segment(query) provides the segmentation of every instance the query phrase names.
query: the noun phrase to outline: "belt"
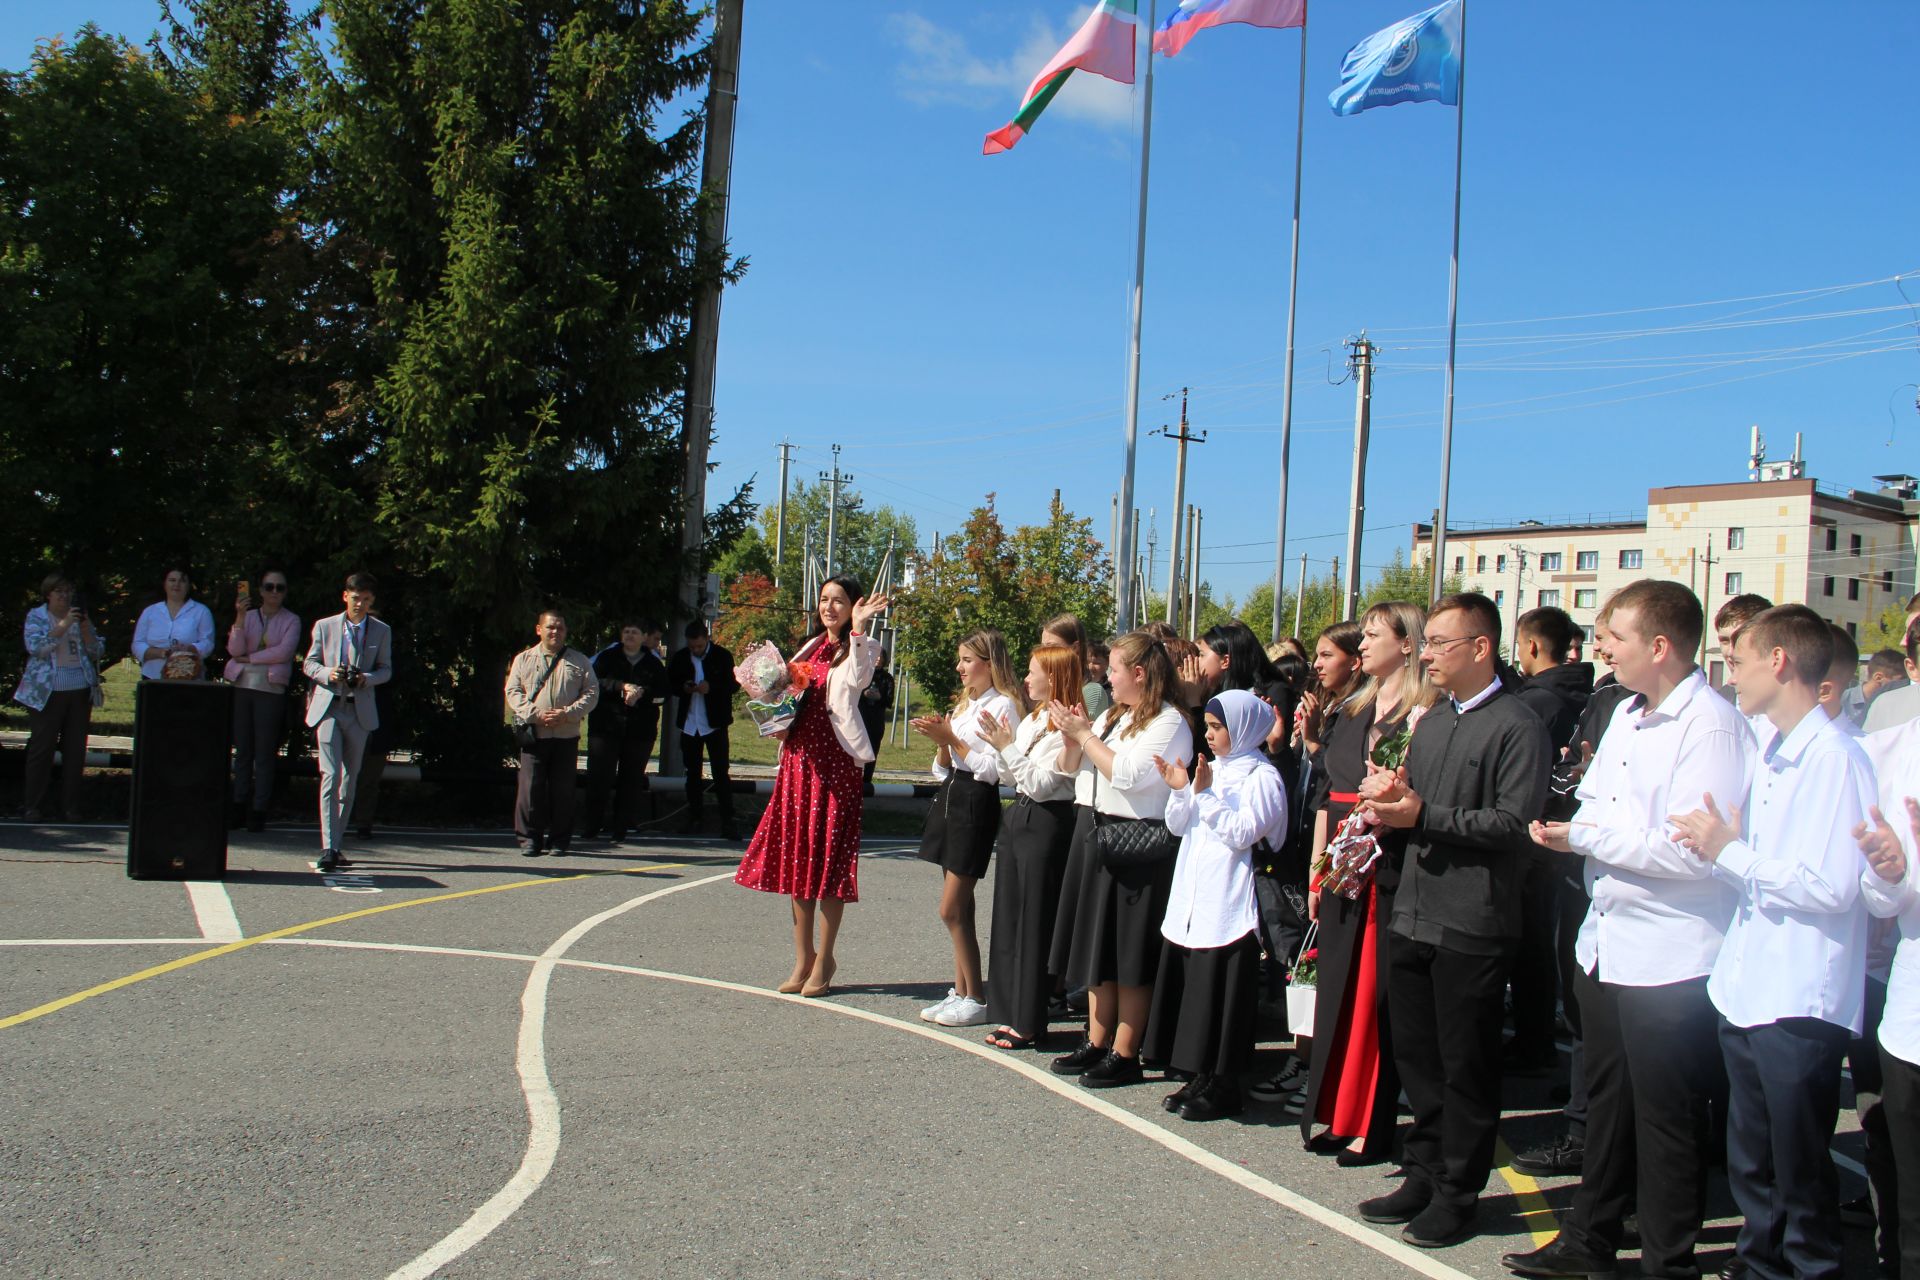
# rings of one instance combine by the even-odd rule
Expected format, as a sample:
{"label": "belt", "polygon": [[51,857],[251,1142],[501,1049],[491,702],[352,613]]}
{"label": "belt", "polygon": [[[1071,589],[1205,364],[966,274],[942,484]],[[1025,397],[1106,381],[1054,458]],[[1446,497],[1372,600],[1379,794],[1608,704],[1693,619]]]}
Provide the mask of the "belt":
{"label": "belt", "polygon": [[1362,797],[1356,792],[1336,792],[1329,792],[1329,802],[1352,805],[1360,803]]}

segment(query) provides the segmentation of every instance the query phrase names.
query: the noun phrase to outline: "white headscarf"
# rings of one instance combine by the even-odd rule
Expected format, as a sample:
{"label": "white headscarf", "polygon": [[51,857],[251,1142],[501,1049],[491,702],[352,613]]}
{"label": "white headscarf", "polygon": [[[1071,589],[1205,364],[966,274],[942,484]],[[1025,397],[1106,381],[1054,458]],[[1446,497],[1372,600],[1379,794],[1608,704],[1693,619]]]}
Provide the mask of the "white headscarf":
{"label": "white headscarf", "polygon": [[1212,769],[1217,779],[1228,781],[1239,778],[1259,767],[1272,768],[1262,750],[1275,722],[1275,712],[1268,704],[1250,692],[1239,690],[1225,690],[1208,701],[1205,710],[1221,721],[1229,736],[1229,753],[1213,761]]}

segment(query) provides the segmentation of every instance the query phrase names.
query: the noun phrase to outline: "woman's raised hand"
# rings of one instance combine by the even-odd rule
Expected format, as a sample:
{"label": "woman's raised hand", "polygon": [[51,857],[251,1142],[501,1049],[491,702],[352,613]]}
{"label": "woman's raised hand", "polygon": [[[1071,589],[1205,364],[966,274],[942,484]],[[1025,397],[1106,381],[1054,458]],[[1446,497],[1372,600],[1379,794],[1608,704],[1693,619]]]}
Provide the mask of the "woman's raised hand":
{"label": "woman's raised hand", "polygon": [[910,719],[909,724],[913,730],[931,739],[939,745],[952,746],[957,740],[946,717],[942,716],[921,716]]}
{"label": "woman's raised hand", "polygon": [[864,634],[867,623],[873,618],[888,608],[890,601],[888,596],[878,594],[870,596],[864,596],[852,605],[852,630]]}
{"label": "woman's raised hand", "polygon": [[983,711],[979,714],[979,726],[981,735],[996,751],[1005,749],[1013,743],[1015,735],[1011,724]]}
{"label": "woman's raised hand", "polygon": [[1168,786],[1174,790],[1184,790],[1190,781],[1186,767],[1180,761],[1170,761],[1156,754],[1153,758],[1155,766]]}
{"label": "woman's raised hand", "polygon": [[1087,717],[1083,706],[1070,706],[1057,699],[1051,699],[1046,708],[1051,721],[1071,742],[1082,742],[1091,731],[1091,722]]}

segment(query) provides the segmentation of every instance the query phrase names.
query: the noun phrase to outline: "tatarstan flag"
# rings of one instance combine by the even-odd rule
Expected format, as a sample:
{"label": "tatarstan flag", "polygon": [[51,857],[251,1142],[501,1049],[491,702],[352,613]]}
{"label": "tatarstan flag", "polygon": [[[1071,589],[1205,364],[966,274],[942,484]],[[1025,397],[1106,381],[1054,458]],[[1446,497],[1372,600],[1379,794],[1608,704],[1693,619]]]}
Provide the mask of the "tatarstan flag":
{"label": "tatarstan flag", "polygon": [[1028,88],[1022,105],[1010,123],[986,136],[982,154],[991,155],[1010,150],[1023,136],[1075,70],[1085,70],[1124,84],[1134,83],[1134,55],[1137,0],[1096,0],[1095,7],[1080,29],[1047,64]]}

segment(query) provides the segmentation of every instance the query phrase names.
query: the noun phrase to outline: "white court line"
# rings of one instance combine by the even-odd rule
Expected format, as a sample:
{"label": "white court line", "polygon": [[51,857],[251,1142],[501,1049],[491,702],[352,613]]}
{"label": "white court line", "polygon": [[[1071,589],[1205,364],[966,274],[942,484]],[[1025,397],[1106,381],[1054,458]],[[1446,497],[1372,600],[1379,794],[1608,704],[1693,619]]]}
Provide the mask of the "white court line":
{"label": "white court line", "polygon": [[147,945],[183,945],[198,946],[206,941],[205,937],[184,937],[180,938],[60,938],[26,939],[0,939],[0,946],[13,947],[59,947],[76,946],[101,947]]}
{"label": "white court line", "polygon": [[221,943],[239,941],[244,937],[230,898],[223,884],[217,881],[188,880],[184,883],[198,924],[205,940]]}
{"label": "white court line", "polygon": [[515,1060],[528,1110],[530,1126],[527,1149],[520,1166],[508,1183],[477,1209],[461,1225],[408,1264],[391,1273],[389,1280],[423,1280],[464,1254],[506,1221],[539,1187],[551,1170],[558,1148],[561,1130],[559,1105],[546,1068],[544,1039],[545,1009],[552,972],[567,950],[595,927],[647,902],[678,892],[732,877],[731,870],[700,880],[684,882],[649,892],[581,921],[558,938],[534,962],[521,999],[522,1017]]}

